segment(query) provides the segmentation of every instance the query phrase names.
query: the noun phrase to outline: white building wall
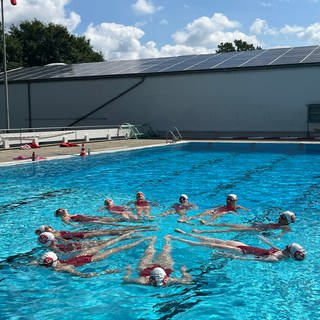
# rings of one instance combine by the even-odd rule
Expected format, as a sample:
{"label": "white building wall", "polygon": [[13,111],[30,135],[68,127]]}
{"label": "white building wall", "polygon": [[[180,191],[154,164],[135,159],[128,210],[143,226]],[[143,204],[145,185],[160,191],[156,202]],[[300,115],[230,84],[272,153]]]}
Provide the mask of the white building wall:
{"label": "white building wall", "polygon": [[[320,66],[290,68],[239,70],[186,74],[174,74],[147,76],[143,83],[77,125],[116,124],[127,122],[135,124],[150,124],[153,129],[162,132],[175,127],[188,135],[205,137],[227,135],[305,135],[307,128],[307,104],[320,103]],[[28,96],[27,85],[17,84],[10,84],[10,98],[12,127],[18,127],[27,122],[28,113],[31,109],[33,127],[54,126],[66,126],[140,81],[141,77],[126,78],[110,78],[98,80],[60,81],[30,83],[30,108],[26,107]]]}

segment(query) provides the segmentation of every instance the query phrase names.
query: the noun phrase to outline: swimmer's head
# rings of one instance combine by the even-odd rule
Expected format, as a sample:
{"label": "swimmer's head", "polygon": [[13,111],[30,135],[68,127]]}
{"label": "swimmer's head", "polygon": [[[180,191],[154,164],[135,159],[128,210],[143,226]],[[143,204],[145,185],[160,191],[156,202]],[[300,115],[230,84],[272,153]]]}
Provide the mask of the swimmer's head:
{"label": "swimmer's head", "polygon": [[55,239],[54,235],[50,232],[44,232],[40,234],[38,238],[38,243],[44,246],[48,246],[47,247],[51,245],[55,240]]}
{"label": "swimmer's head", "polygon": [[305,256],[306,256],[306,252],[304,248],[300,245],[296,243],[293,243],[289,245],[285,248],[289,251],[290,257],[291,257],[296,260],[304,260]]}
{"label": "swimmer's head", "polygon": [[67,214],[67,210],[62,208],[60,208],[55,211],[55,216],[58,216],[56,217],[61,216],[62,216],[66,214]]}
{"label": "swimmer's head", "polygon": [[279,217],[279,222],[282,222],[280,221],[285,220],[287,225],[288,224],[289,224],[296,221],[296,217],[294,213],[290,211],[284,211],[286,212],[282,212]]}
{"label": "swimmer's head", "polygon": [[42,255],[39,261],[39,265],[42,265],[48,268],[52,266],[52,267],[56,267],[58,261],[58,257],[54,252],[50,251],[51,252],[47,252]]}
{"label": "swimmer's head", "polygon": [[188,196],[185,194],[181,194],[179,198],[180,203],[181,202],[186,201],[188,200]]}
{"label": "swimmer's head", "polygon": [[139,199],[143,199],[145,197],[144,193],[139,191],[138,193],[137,191],[136,198]]}
{"label": "swimmer's head", "polygon": [[237,201],[238,199],[237,195],[235,194],[229,194],[227,197],[227,201]]}
{"label": "swimmer's head", "polygon": [[167,275],[164,269],[160,267],[156,267],[151,271],[149,279],[149,283],[154,286],[161,286],[166,284]]}
{"label": "swimmer's head", "polygon": [[104,200],[106,201],[104,202],[106,206],[112,206],[114,204],[112,199],[108,198]]}
{"label": "swimmer's head", "polygon": [[47,225],[42,225],[36,229],[35,232],[38,236],[39,235],[43,232],[49,231],[50,228],[52,231],[52,227],[51,227]]}

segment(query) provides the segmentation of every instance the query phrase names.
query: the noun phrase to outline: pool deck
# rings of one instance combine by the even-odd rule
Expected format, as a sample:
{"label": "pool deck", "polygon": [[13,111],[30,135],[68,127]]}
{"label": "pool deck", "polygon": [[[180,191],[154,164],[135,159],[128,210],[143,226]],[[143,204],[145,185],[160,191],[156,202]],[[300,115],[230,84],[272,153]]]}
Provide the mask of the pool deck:
{"label": "pool deck", "polygon": [[[15,160],[13,159],[20,156],[27,157],[31,157],[34,151],[36,156],[43,157],[48,159],[53,158],[60,158],[62,157],[79,155],[81,151],[81,142],[78,147],[60,147],[59,144],[45,146],[41,146],[37,149],[29,149],[23,150],[18,148],[6,149],[0,149],[0,163],[5,164],[19,163],[23,163],[30,162],[32,159],[24,160]],[[131,139],[129,140],[116,140],[112,141],[90,142],[85,143],[86,153],[90,148],[90,153],[94,154],[100,152],[111,151],[125,149],[130,149],[139,148],[158,145],[166,145],[166,140],[137,139]]]}
{"label": "pool deck", "polygon": [[[78,143],[79,146],[75,147],[60,147],[59,144],[51,145],[44,145],[37,149],[29,149],[23,150],[18,148],[4,149],[0,149],[0,165],[6,165],[31,162],[32,153],[35,152],[35,156],[43,157],[47,159],[61,158],[71,156],[79,156],[81,149],[81,143]],[[94,142],[89,142],[85,143],[85,146],[87,153],[89,149],[92,154],[111,151],[134,149],[155,146],[166,145],[166,139],[131,139],[129,140],[113,140]],[[245,140],[241,141],[227,140],[209,140],[212,142],[234,142],[242,143],[240,142],[269,143],[320,143],[320,141],[288,141],[282,140],[273,141]],[[30,159],[24,160],[13,160],[19,156],[30,157]]]}

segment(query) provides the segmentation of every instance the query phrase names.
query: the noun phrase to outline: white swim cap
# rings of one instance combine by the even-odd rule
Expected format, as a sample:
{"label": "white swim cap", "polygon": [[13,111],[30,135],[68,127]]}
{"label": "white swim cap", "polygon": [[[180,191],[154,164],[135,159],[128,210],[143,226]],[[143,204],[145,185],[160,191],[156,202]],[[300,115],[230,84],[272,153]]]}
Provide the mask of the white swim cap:
{"label": "white swim cap", "polygon": [[188,196],[186,194],[182,194],[181,193],[180,198],[184,198],[188,200]]}
{"label": "white swim cap", "polygon": [[46,227],[48,227],[46,225],[42,225],[36,229],[35,233],[38,234],[42,233],[46,231]]}
{"label": "white swim cap", "polygon": [[295,259],[296,260],[304,260],[306,253],[305,249],[300,245],[296,243],[291,243],[293,244],[288,245],[289,252],[291,257]]}
{"label": "white swim cap", "polygon": [[155,285],[156,286],[161,286],[165,284],[165,281],[167,277],[167,275],[164,269],[160,267],[156,267],[151,271],[150,276],[151,283]]}
{"label": "white swim cap", "polygon": [[295,222],[296,218],[296,217],[294,213],[290,211],[284,211],[286,212],[282,212],[280,215],[280,217],[283,216],[285,217],[289,225],[291,222]]}
{"label": "white swim cap", "polygon": [[231,199],[233,199],[231,200],[237,201],[238,199],[237,195],[235,194],[230,194],[226,197]]}
{"label": "white swim cap", "polygon": [[50,246],[55,240],[55,239],[54,235],[50,232],[44,232],[40,234],[38,238],[38,242],[42,245],[46,246]]}
{"label": "white swim cap", "polygon": [[50,251],[43,254],[40,259],[39,264],[42,265],[46,266],[47,268],[51,266],[55,267],[56,266],[58,261],[58,257],[54,252]]}

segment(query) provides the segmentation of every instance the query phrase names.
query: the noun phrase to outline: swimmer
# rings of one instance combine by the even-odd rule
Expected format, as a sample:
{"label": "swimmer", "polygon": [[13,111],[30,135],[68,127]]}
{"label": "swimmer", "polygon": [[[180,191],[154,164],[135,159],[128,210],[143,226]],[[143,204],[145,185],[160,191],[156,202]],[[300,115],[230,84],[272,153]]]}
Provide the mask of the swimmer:
{"label": "swimmer", "polygon": [[63,241],[68,240],[73,240],[73,239],[77,240],[98,237],[112,235],[120,235],[126,233],[130,231],[137,230],[143,231],[144,230],[155,230],[154,226],[129,226],[124,228],[112,229],[93,230],[75,231],[58,231],[50,226],[46,225],[42,225],[34,231],[38,236],[43,232],[50,232],[54,235],[56,239]]}
{"label": "swimmer", "polygon": [[123,279],[125,283],[135,284],[156,286],[160,286],[174,284],[178,283],[189,284],[192,282],[192,276],[186,271],[186,267],[182,266],[180,269],[182,276],[181,278],[174,278],[170,276],[173,271],[173,267],[174,263],[172,258],[170,254],[172,250],[169,236],[165,236],[165,244],[161,253],[157,257],[155,261],[153,261],[155,252],[154,244],[156,240],[156,237],[151,237],[151,240],[138,266],[139,274],[139,278],[131,278],[132,270],[130,266],[127,267],[127,274]]}
{"label": "swimmer", "polygon": [[[300,261],[305,259],[306,253],[305,249],[301,245],[294,243],[287,245],[284,249],[280,249],[276,247],[264,237],[260,236],[258,237],[265,243],[270,246],[270,249],[266,249],[257,247],[253,247],[246,244],[242,242],[230,240],[224,240],[196,235],[185,232],[179,229],[175,229],[176,232],[192,237],[199,239],[202,242],[197,242],[184,239],[178,237],[170,236],[171,239],[189,244],[193,246],[202,246],[211,248],[215,249],[219,249],[227,251],[232,252],[232,254],[224,253],[218,253],[218,254],[232,258],[236,259],[245,260],[251,260],[269,262],[275,262],[290,258]],[[252,255],[255,257],[247,257],[247,255]]]}
{"label": "swimmer", "polygon": [[109,198],[104,201],[105,206],[101,209],[106,209],[112,214],[118,215],[124,218],[124,219],[133,220],[137,220],[137,216],[135,215],[131,212],[127,210],[124,206],[120,206],[114,205],[114,203],[112,199]]}
{"label": "swimmer", "polygon": [[259,223],[255,223],[250,226],[245,225],[241,224],[224,224],[226,223],[219,224],[207,223],[206,225],[214,226],[219,227],[229,227],[231,228],[220,230],[203,230],[193,229],[192,232],[197,233],[214,233],[237,232],[260,232],[279,229],[283,235],[286,232],[290,231],[290,223],[296,222],[296,217],[294,213],[290,211],[285,211],[280,214],[277,223],[271,223],[265,224]]}
{"label": "swimmer", "polygon": [[63,254],[76,252],[77,251],[82,251],[98,245],[104,245],[109,246],[114,244],[124,239],[130,238],[133,232],[126,233],[116,238],[106,240],[102,241],[98,241],[94,240],[85,242],[75,242],[64,244],[58,244],[54,235],[50,232],[42,232],[38,237],[38,243],[42,245],[47,247],[54,252]]}
{"label": "swimmer", "polygon": [[[207,215],[211,216],[209,220],[214,220],[220,217],[229,212],[236,212],[239,210],[249,211],[250,210],[246,208],[237,204],[238,197],[234,194],[229,194],[226,199],[226,205],[218,207],[214,209],[207,210],[193,217],[189,218],[189,220]],[[203,220],[200,221],[204,224],[207,223]]]}
{"label": "swimmer", "polygon": [[69,214],[67,210],[62,208],[60,208],[55,211],[55,216],[57,217],[61,217],[62,221],[66,223],[67,224],[74,225],[76,225],[71,222],[83,223],[87,223],[106,224],[112,224],[112,223],[125,221],[125,219],[118,219],[110,217],[106,217],[92,216],[76,214],[73,215]]}
{"label": "swimmer", "polygon": [[187,210],[195,209],[199,209],[198,208],[195,204],[189,202],[188,196],[185,194],[181,194],[179,198],[179,203],[176,203],[172,205],[172,208],[174,209],[165,212],[160,215],[162,216],[166,216],[170,214],[175,214],[176,212],[179,216],[180,214],[180,219],[184,220]]}
{"label": "swimmer", "polygon": [[151,218],[150,214],[151,206],[150,202],[145,199],[145,197],[144,193],[139,191],[136,195],[136,201],[130,202],[128,203],[133,203],[135,206],[135,210],[136,208],[138,218],[141,218],[143,213],[144,213],[146,218]]}
{"label": "swimmer", "polygon": [[149,238],[145,238],[119,247],[114,247],[105,251],[101,251],[111,244],[106,243],[93,247],[84,251],[79,255],[73,257],[66,260],[60,260],[57,255],[57,254],[52,251],[47,252],[43,254],[37,264],[48,268],[51,267],[54,271],[71,273],[73,275],[86,278],[112,273],[118,272],[118,270],[112,269],[108,269],[102,272],[96,273],[98,272],[84,273],[80,272],[75,268],[92,262],[96,262],[107,258],[113,254],[126,250],[130,249],[138,245]]}

